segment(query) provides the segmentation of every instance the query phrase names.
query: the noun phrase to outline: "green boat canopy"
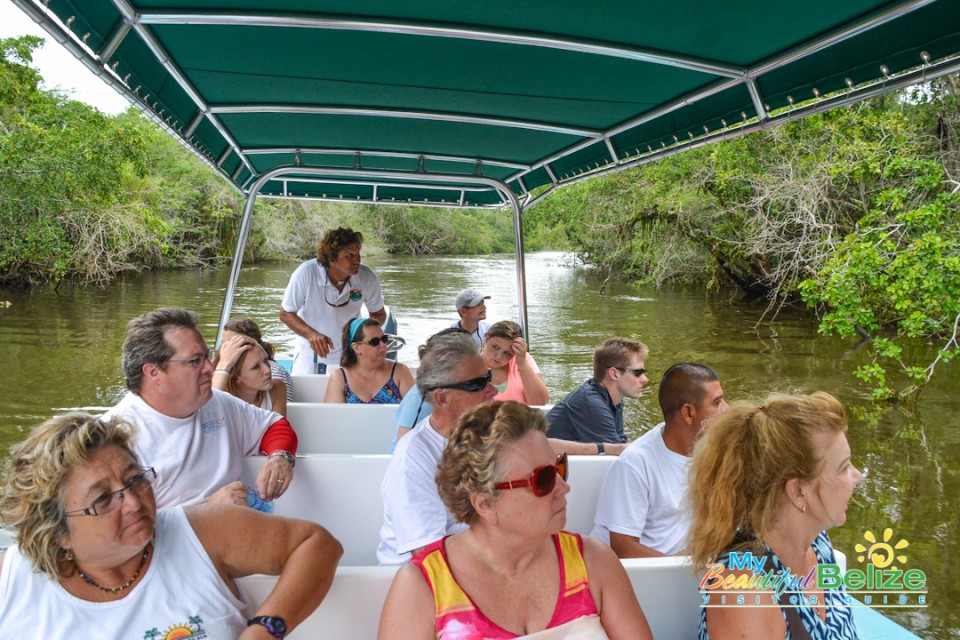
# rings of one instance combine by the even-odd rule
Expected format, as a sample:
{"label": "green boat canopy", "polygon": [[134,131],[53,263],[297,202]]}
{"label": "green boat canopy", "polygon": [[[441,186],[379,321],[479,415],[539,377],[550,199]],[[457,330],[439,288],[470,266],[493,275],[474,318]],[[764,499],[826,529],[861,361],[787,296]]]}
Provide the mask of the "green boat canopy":
{"label": "green boat canopy", "polygon": [[298,0],[12,0],[92,69],[187,145],[245,194],[366,202],[478,207],[527,205],[558,186],[640,163],[958,70],[960,46],[960,0],[806,0],[802,2],[675,0],[668,2],[609,0],[598,5],[560,0],[503,3]]}

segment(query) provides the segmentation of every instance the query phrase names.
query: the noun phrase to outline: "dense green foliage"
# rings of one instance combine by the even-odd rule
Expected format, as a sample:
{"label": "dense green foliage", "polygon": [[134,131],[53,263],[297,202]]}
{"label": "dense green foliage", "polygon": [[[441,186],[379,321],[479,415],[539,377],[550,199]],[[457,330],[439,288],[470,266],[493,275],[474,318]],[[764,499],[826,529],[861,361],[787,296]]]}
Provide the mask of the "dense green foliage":
{"label": "dense green foliage", "polygon": [[[960,308],[960,128],[960,105],[953,79],[918,90],[838,109],[751,135],[672,157],[644,167],[562,189],[529,211],[525,222],[533,232],[559,234],[585,260],[609,274],[618,273],[656,286],[667,282],[734,283],[747,294],[768,301],[771,312],[800,299],[818,312],[822,334],[871,338],[872,363],[859,369],[856,374],[872,385],[875,399],[900,399],[920,388],[938,365],[956,354]],[[923,339],[941,345],[939,357],[933,363],[911,357],[910,339]]]}
{"label": "dense green foliage", "polygon": [[[240,195],[164,132],[133,111],[111,117],[66,96],[40,89],[42,78],[29,64],[42,39],[24,36],[0,41],[0,285],[17,286],[69,279],[89,283],[105,283],[124,270],[222,265],[232,254],[243,203]],[[249,261],[312,256],[316,241],[332,225],[349,224],[366,232],[370,248],[399,253],[490,253],[510,250],[514,244],[510,215],[486,211],[463,212],[432,209],[359,207],[261,200],[257,205],[245,258]]]}

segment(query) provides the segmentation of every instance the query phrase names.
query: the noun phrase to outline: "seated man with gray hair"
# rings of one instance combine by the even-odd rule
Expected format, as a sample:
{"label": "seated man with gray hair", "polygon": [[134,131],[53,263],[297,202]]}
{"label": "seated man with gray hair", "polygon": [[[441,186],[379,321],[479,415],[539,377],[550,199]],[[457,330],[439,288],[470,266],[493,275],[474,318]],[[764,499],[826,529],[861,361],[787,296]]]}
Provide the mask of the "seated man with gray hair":
{"label": "seated man with gray hair", "polygon": [[422,548],[446,535],[460,530],[466,526],[457,522],[440,498],[435,479],[438,464],[450,434],[461,416],[467,409],[492,399],[497,392],[490,383],[490,372],[479,353],[477,344],[467,333],[458,332],[436,337],[421,361],[417,377],[417,389],[433,412],[398,442],[381,487],[384,504],[384,516],[377,553],[379,565],[400,565],[406,563]]}

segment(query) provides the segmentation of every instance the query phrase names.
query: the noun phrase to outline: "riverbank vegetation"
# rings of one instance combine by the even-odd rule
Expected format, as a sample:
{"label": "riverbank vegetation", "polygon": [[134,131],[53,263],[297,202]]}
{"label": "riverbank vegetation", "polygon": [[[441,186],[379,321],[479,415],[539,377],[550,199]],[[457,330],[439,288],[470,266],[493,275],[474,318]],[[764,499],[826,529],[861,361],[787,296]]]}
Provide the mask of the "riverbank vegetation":
{"label": "riverbank vegetation", "polygon": [[[876,399],[897,400],[912,394],[957,350],[960,306],[960,104],[956,77],[909,92],[893,94],[561,189],[526,212],[523,231],[528,249],[570,249],[605,275],[655,285],[686,283],[712,287],[730,283],[767,304],[771,318],[785,305],[813,308],[824,334],[869,338],[873,361],[856,372],[873,386]],[[40,90],[41,76],[30,65],[39,37],[0,39],[0,286],[29,286],[49,282],[105,283],[123,271],[156,268],[218,267],[231,260],[243,200],[224,180],[134,110],[112,117],[58,93]],[[296,259],[312,255],[316,239],[332,226],[347,225],[364,231],[368,250],[407,254],[479,254],[513,250],[513,229],[509,213],[260,200],[257,205],[244,260]],[[930,340],[942,347],[933,363],[910,358],[909,340]]]}

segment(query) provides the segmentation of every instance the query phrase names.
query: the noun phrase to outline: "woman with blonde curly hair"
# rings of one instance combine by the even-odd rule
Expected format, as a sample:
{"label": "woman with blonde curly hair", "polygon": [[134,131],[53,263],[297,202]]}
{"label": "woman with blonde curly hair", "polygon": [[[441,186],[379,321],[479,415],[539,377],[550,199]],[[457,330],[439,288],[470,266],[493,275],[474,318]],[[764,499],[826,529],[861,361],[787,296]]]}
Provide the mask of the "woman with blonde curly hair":
{"label": "woman with blonde curly hair", "polygon": [[556,456],[545,435],[546,421],[541,411],[518,403],[497,401],[481,404],[465,412],[454,430],[438,467],[437,480],[440,495],[450,512],[470,528],[432,543],[399,570],[385,601],[378,637],[382,640],[452,638],[558,640],[562,638],[595,639],[647,639],[653,636],[623,568],[613,552],[599,541],[563,531],[566,519],[567,455]]}
{"label": "woman with blonde curly hair", "polygon": [[[131,448],[129,425],[117,419],[105,422],[86,413],[72,413],[51,419],[36,428],[11,454],[0,493],[0,522],[14,531],[17,544],[0,554],[0,638],[142,637],[152,629],[182,627],[185,632],[210,640],[263,638],[266,630],[289,631],[309,615],[329,590],[342,547],[317,524],[274,516],[234,505],[203,505],[171,508],[158,512],[151,485],[157,476],[153,468],[141,468]],[[244,620],[236,578],[257,573],[280,575],[277,585],[250,621]]]}
{"label": "woman with blonde curly hair", "polygon": [[[816,573],[819,564],[835,564],[834,553],[826,529],[845,523],[847,505],[862,475],[853,464],[846,436],[847,416],[841,403],[825,391],[810,395],[772,397],[760,406],[739,402],[715,418],[694,450],[688,494],[693,516],[689,544],[696,570],[707,570],[702,583],[715,606],[725,601],[733,604],[746,588],[768,591],[780,607],[714,606],[701,608],[700,639],[751,638],[812,638],[816,640],[845,640],[857,637],[843,587],[817,591],[816,581],[805,578]],[[761,572],[732,567],[731,554],[738,554],[738,568],[747,552],[764,563]],[[729,575],[739,580],[742,587],[721,592],[720,586]],[[785,580],[772,582],[777,575]]]}

